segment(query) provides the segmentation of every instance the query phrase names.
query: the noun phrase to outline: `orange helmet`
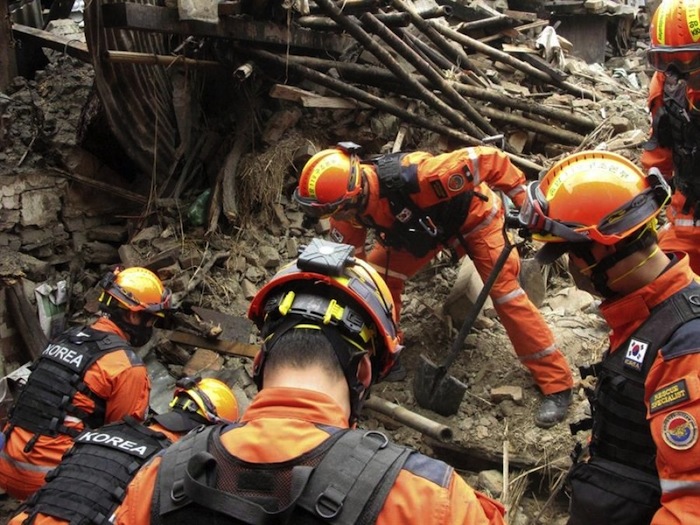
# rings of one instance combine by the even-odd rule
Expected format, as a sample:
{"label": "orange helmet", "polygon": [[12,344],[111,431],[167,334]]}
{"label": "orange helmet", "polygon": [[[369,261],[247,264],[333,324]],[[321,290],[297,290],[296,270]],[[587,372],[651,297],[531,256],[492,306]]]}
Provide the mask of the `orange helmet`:
{"label": "orange helmet", "polygon": [[[352,257],[354,247],[314,238],[297,260],[280,270],[253,298],[248,311],[248,316],[262,331],[263,337],[272,337],[276,322],[283,318],[294,318],[305,325],[332,326],[337,329],[342,337],[354,347],[370,355],[374,380],[380,380],[390,371],[401,349],[398,336],[396,311],[390,291],[381,276],[366,262]],[[257,363],[256,374],[259,378],[261,364]]]}
{"label": "orange helmet", "polygon": [[98,301],[105,306],[117,306],[135,312],[146,312],[163,318],[165,311],[170,309],[170,303],[171,293],[169,289],[165,288],[159,278],[150,270],[140,267],[133,267],[122,270],[118,268],[104,276],[98,284],[103,290]]}
{"label": "orange helmet", "polygon": [[577,243],[594,241],[606,245],[612,245],[626,238],[656,217],[670,197],[670,188],[657,169],[652,169],[647,176],[629,160],[617,154],[604,151],[584,151],[572,155],[560,161],[550,168],[541,180],[532,182],[528,185],[527,198],[521,209],[519,219],[533,234],[533,239],[548,243]]}
{"label": "orange helmet", "polygon": [[355,151],[359,150],[359,146],[351,143],[340,143],[337,148],[323,150],[311,157],[304,167],[296,190],[293,197],[305,215],[316,218],[328,216],[356,202],[362,192],[360,160]]}
{"label": "orange helmet", "polygon": [[237,420],[239,416],[238,403],[231,389],[220,380],[212,378],[196,378],[186,377],[178,380],[170,406],[183,410],[197,413],[211,423],[226,422],[232,422]]}
{"label": "orange helmet", "polygon": [[655,69],[662,72],[666,72],[671,68],[676,69],[678,73],[689,73],[700,70],[700,4],[686,0],[664,0],[655,11],[650,27],[651,46],[648,51],[647,55],[650,65]]}

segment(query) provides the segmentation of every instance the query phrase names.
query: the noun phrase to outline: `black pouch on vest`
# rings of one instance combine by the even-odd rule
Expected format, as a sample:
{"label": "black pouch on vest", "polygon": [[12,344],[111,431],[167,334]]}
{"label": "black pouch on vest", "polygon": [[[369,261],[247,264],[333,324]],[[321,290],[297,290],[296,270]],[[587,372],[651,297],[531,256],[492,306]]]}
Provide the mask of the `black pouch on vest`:
{"label": "black pouch on vest", "polygon": [[625,465],[599,458],[592,458],[589,462],[576,464],[566,479],[571,492],[571,500],[569,510],[570,518],[567,525],[648,525],[660,506],[661,491],[657,477]]}

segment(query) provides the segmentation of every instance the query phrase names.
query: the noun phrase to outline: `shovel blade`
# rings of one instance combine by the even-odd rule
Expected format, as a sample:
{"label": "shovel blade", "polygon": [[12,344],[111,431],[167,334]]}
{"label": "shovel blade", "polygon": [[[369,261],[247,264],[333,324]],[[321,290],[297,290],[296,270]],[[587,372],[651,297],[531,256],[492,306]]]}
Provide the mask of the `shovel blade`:
{"label": "shovel blade", "polygon": [[437,365],[421,354],[421,362],[414,376],[413,393],[417,402],[421,407],[426,408],[444,416],[449,416],[457,413],[467,388],[466,384],[447,374],[445,369]]}

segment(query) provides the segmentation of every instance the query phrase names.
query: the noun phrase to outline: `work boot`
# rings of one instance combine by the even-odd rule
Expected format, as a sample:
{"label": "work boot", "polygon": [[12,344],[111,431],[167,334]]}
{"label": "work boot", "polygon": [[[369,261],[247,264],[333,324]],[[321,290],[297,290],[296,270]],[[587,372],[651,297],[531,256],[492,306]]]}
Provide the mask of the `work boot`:
{"label": "work boot", "polygon": [[407,375],[407,370],[403,366],[401,362],[400,358],[397,358],[393,366],[387,375],[383,380],[387,382],[397,382],[401,381],[405,379]]}
{"label": "work boot", "polygon": [[568,389],[557,393],[546,395],[543,400],[535,417],[535,424],[541,428],[549,428],[559,423],[566,417],[572,397],[572,390]]}

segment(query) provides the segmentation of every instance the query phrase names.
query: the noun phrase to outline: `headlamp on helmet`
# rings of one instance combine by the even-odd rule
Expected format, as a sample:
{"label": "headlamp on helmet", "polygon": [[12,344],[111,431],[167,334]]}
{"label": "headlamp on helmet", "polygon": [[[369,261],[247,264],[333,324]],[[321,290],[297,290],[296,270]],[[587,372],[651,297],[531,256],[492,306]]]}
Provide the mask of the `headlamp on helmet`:
{"label": "headlamp on helmet", "polygon": [[390,291],[381,277],[369,264],[351,256],[352,247],[319,239],[313,239],[296,261],[283,268],[258,292],[251,302],[248,313],[249,318],[268,336],[280,319],[295,319],[300,324],[334,327],[357,347],[369,352],[376,380],[383,378],[390,370],[401,349],[398,338],[396,313]]}

